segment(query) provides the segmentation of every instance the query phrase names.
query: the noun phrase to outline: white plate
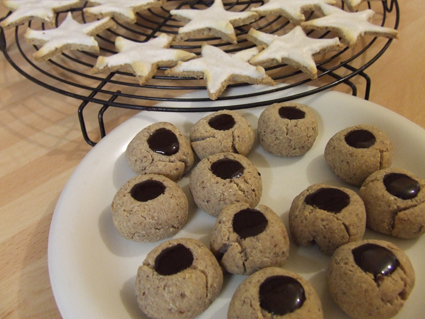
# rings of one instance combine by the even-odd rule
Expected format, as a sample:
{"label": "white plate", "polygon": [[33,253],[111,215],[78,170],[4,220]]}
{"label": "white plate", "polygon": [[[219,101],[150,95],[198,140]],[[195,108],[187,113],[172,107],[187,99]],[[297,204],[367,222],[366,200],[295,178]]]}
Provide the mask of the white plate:
{"label": "white plate", "polygon": [[[112,225],[110,204],[118,188],[135,175],[126,164],[123,154],[128,143],[136,133],[146,126],[159,120],[172,122],[188,137],[191,126],[206,113],[163,113],[141,112],[111,132],[87,154],[70,178],[59,199],[53,217],[49,239],[48,255],[50,277],[55,298],[63,318],[90,319],[147,318],[138,310],[134,290],[134,282],[138,266],[142,263],[147,253],[160,243],[147,244],[131,242],[121,237]],[[263,196],[260,203],[267,205],[279,214],[286,223],[288,212],[292,199],[311,184],[320,182],[335,185],[347,186],[336,178],[325,163],[323,156],[324,146],[331,136],[340,130],[355,124],[372,124],[378,126],[388,134],[394,145],[394,166],[404,167],[421,177],[425,178],[425,131],[406,119],[382,107],[367,101],[337,92],[326,92],[299,100],[315,109],[319,123],[319,135],[312,149],[304,157],[289,159],[266,154],[257,142],[248,157],[258,168],[263,178]],[[322,301],[325,317],[336,319],[348,318],[333,302],[327,294],[324,279],[329,257],[324,255],[315,247],[302,248],[292,244],[289,259],[284,268],[297,272],[311,281]],[[416,240],[396,240],[367,231],[366,238],[381,238],[393,241],[405,251],[411,259],[417,274],[416,285],[405,306],[396,318],[421,318],[425,311],[425,277],[424,258],[425,236]],[[216,219],[200,210],[190,201],[190,216],[186,225],[175,237],[194,237],[209,246],[209,233]],[[199,318],[226,318],[229,300],[245,276],[225,276],[223,289],[219,297]],[[258,116],[264,108],[241,111],[256,129]],[[178,183],[189,197],[188,176]]]}

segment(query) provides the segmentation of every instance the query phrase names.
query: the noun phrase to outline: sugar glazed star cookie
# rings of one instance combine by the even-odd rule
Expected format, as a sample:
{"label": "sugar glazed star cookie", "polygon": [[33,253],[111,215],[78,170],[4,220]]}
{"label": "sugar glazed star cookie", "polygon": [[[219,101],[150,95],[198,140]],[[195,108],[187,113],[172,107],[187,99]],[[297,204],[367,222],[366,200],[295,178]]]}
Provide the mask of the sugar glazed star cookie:
{"label": "sugar glazed star cookie", "polygon": [[99,18],[102,18],[107,16],[116,18],[118,20],[131,23],[135,23],[137,20],[136,13],[153,7],[158,7],[162,5],[166,0],[128,0],[124,1],[120,0],[89,0],[88,3],[94,6],[85,8],[84,12],[92,15]]}
{"label": "sugar glazed star cookie", "polygon": [[115,23],[108,17],[97,21],[81,24],[73,19],[71,12],[69,12],[66,18],[58,28],[47,30],[33,30],[29,27],[24,35],[29,43],[42,46],[33,56],[37,62],[46,61],[52,57],[67,50],[75,50],[93,52],[99,52],[99,47],[97,42],[93,36],[109,28],[115,27]]}
{"label": "sugar glazed star cookie", "polygon": [[376,25],[370,22],[375,13],[373,10],[369,9],[363,11],[353,12],[347,12],[336,7],[324,4],[320,4],[321,10],[325,16],[304,22],[300,23],[304,30],[318,30],[335,31],[342,37],[342,41],[346,43],[350,46],[354,46],[360,37],[367,35],[391,38],[397,38],[398,33],[397,30]]}
{"label": "sugar glazed star cookie", "polygon": [[381,1],[379,0],[343,0],[343,1],[347,6],[350,11],[355,11],[361,3],[369,1]]}
{"label": "sugar glazed star cookie", "polygon": [[172,49],[169,48],[173,40],[173,36],[161,34],[157,37],[146,42],[137,42],[126,39],[120,36],[116,38],[115,43],[118,53],[108,57],[100,56],[92,70],[94,74],[105,72],[113,72],[119,70],[132,72],[137,78],[140,85],[143,85],[153,77],[159,66],[170,67],[176,65],[178,61],[186,61],[196,57],[196,55],[182,50]]}
{"label": "sugar glazed star cookie", "polygon": [[206,35],[213,35],[231,43],[237,43],[236,35],[233,27],[245,25],[250,23],[258,19],[258,14],[254,12],[233,12],[225,10],[222,0],[215,0],[212,6],[204,10],[194,9],[178,9],[170,11],[171,15],[178,20],[187,23],[187,24],[179,29],[176,40],[185,40],[189,38]]}
{"label": "sugar glazed star cookie", "polygon": [[211,100],[216,100],[231,82],[246,82],[252,84],[259,84],[274,85],[274,81],[268,76],[263,68],[259,66],[254,66],[246,62],[258,52],[258,48],[247,49],[234,54],[229,54],[216,47],[209,45],[202,46],[202,57],[185,62],[180,62],[173,68],[166,71],[166,75],[174,75],[182,77],[189,77],[204,78],[206,81],[208,93]]}
{"label": "sugar glazed star cookie", "polygon": [[271,0],[259,7],[253,8],[252,7],[251,11],[255,12],[262,16],[272,15],[276,15],[283,16],[291,22],[295,24],[299,24],[305,20],[304,12],[311,10],[319,10],[320,8],[319,4],[324,3],[332,5],[336,4],[336,0]]}
{"label": "sugar glazed star cookie", "polygon": [[317,78],[317,70],[313,55],[342,49],[343,47],[338,38],[328,39],[316,39],[308,37],[304,32],[300,26],[296,26],[293,30],[282,36],[275,35],[264,33],[254,29],[250,30],[246,38],[258,45],[264,45],[267,47],[248,61],[252,64],[267,67],[282,64],[288,64],[300,70],[308,75],[312,79]]}
{"label": "sugar glazed star cookie", "polygon": [[4,28],[11,28],[34,19],[47,23],[51,27],[55,27],[55,17],[57,12],[64,11],[81,6],[80,0],[61,0],[57,1],[47,0],[3,0],[3,5],[13,13],[0,23],[0,26]]}

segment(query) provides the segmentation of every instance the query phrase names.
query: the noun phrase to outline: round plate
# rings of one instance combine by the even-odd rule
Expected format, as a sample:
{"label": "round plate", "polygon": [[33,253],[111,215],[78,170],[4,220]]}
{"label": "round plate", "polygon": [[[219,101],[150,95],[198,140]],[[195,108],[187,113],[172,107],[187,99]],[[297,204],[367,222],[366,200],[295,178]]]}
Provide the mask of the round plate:
{"label": "round plate", "polygon": [[[160,243],[138,243],[127,240],[120,236],[113,226],[110,205],[117,190],[129,179],[135,176],[125,161],[124,154],[127,145],[137,132],[156,121],[168,121],[176,125],[188,137],[191,126],[207,113],[191,113],[187,114],[171,113],[141,112],[112,131],[91,150],[78,166],[66,185],[57,203],[50,230],[48,252],[50,278],[56,301],[63,318],[89,319],[148,318],[138,309],[134,289],[135,276],[146,255]],[[293,198],[310,185],[316,183],[327,183],[331,185],[348,186],[339,180],[328,167],[323,156],[324,147],[331,136],[346,127],[358,124],[370,124],[378,126],[388,134],[394,145],[394,165],[406,168],[421,177],[425,177],[425,130],[404,118],[376,104],[351,96],[336,92],[325,92],[297,101],[308,105],[314,109],[319,123],[319,135],[312,149],[304,156],[296,158],[280,158],[266,153],[257,142],[248,157],[258,168],[263,178],[263,195],[260,203],[269,206],[287,223],[288,212]],[[334,303],[327,292],[324,277],[330,257],[323,254],[315,247],[299,247],[292,243],[289,258],[284,268],[298,273],[310,281],[321,298],[325,317],[336,319],[348,318]],[[404,250],[411,259],[417,274],[416,285],[404,308],[395,318],[421,318],[425,310],[422,297],[425,293],[425,270],[423,266],[425,237],[412,240],[399,240],[367,231],[364,237],[385,239],[393,242]],[[209,236],[216,219],[197,208],[191,199],[187,175],[178,183],[189,197],[190,209],[188,223],[175,237],[195,237],[209,247]],[[246,277],[226,274],[222,291],[217,300],[198,319],[226,318],[229,302],[236,288]],[[256,129],[258,118],[264,107],[241,111]]]}

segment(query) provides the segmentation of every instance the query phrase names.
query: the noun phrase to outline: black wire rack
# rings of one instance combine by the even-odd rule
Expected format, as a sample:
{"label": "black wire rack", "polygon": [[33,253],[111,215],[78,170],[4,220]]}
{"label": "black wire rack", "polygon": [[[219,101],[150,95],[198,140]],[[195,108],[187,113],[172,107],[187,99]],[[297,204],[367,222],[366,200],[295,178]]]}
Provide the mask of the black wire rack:
{"label": "black wire rack", "polygon": [[[378,59],[390,46],[392,39],[365,37],[353,48],[346,48],[342,51],[328,53],[322,56],[317,64],[318,76],[314,81],[299,71],[285,64],[265,69],[267,73],[279,85],[239,92],[237,87],[247,87],[247,84],[233,84],[228,87],[237,89],[230,94],[224,94],[211,104],[207,95],[203,81],[193,78],[180,78],[164,75],[165,68],[160,68],[157,73],[145,86],[141,87],[133,74],[119,71],[105,74],[95,75],[90,73],[99,55],[105,56],[117,53],[113,42],[118,35],[134,41],[147,41],[161,33],[176,35],[183,24],[171,17],[170,9],[189,8],[204,9],[211,5],[214,1],[206,0],[184,1],[168,0],[162,7],[149,9],[138,13],[138,20],[134,25],[117,21],[117,29],[107,30],[96,36],[100,49],[100,54],[84,52],[67,52],[53,58],[47,62],[37,63],[33,61],[32,55],[38,48],[27,43],[23,37],[23,33],[28,26],[34,29],[46,29],[43,23],[31,22],[8,31],[0,27],[0,48],[10,65],[29,80],[47,89],[79,100],[78,116],[85,141],[92,146],[96,144],[88,135],[84,114],[84,110],[91,105],[99,107],[98,118],[101,139],[106,135],[104,120],[104,114],[110,107],[149,111],[184,112],[196,112],[215,111],[221,109],[238,109],[258,107],[273,103],[289,101],[304,97],[341,85],[348,86],[353,95],[357,96],[357,88],[351,78],[358,76],[365,80],[365,99],[369,99],[371,80],[364,71]],[[269,16],[263,17],[249,25],[234,28],[238,39],[238,44],[230,44],[213,37],[207,37],[191,39],[181,42],[173,42],[171,47],[199,54],[203,43],[215,45],[227,52],[235,52],[255,46],[245,38],[251,27],[264,32],[280,35],[284,34],[294,26],[284,17]],[[397,29],[399,24],[400,12],[397,0],[362,2],[362,9],[371,9],[375,11],[374,24]],[[237,11],[245,11],[263,4],[263,0],[231,0],[223,2],[226,10]],[[13,32],[16,45],[20,54],[12,59],[8,53],[5,32]],[[73,9],[72,13],[75,20],[83,22],[90,22],[83,12],[86,2],[81,8]],[[325,38],[336,37],[332,32],[310,31],[308,35],[315,38]],[[316,11],[305,12],[307,21],[320,16]],[[56,18],[56,26],[65,18],[66,12],[59,12]],[[348,11],[341,0],[338,6]],[[364,59],[368,50],[368,60]],[[292,89],[303,87],[301,91]]]}

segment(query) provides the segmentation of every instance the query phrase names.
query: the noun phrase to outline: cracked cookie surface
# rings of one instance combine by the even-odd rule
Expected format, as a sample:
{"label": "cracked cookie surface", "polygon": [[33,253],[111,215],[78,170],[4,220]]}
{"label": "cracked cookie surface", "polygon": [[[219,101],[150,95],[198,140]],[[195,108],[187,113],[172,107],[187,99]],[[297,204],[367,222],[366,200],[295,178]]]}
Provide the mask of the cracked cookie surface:
{"label": "cracked cookie surface", "polygon": [[367,213],[367,225],[373,230],[399,238],[415,238],[425,233],[425,180],[416,176],[410,171],[400,168],[391,167],[374,173],[367,178],[360,189],[359,193],[365,204]]}
{"label": "cracked cookie surface", "polygon": [[299,103],[291,102],[279,103],[273,104],[265,109],[260,116],[258,123],[258,133],[261,146],[268,152],[274,155],[287,157],[302,156],[310,150],[314,143],[318,134],[318,125],[316,117],[312,110],[307,106]]}
{"label": "cracked cookie surface", "polygon": [[401,309],[412,291],[415,280],[415,273],[408,256],[399,248],[392,243],[380,240],[365,240],[344,245],[336,250],[331,259],[327,273],[327,287],[334,300],[344,312],[354,319],[387,319],[396,315]]}
{"label": "cracked cookie surface", "polygon": [[223,284],[223,273],[216,259],[209,249],[196,239],[188,238],[177,238],[162,243],[151,251],[138,269],[135,288],[139,307],[148,317],[160,319],[191,319],[204,312],[217,297]]}
{"label": "cracked cookie surface", "polygon": [[187,197],[180,187],[173,181],[161,175],[148,174],[146,175],[139,175],[131,179],[120,188],[116,194],[111,205],[114,226],[120,233],[124,237],[131,240],[141,242],[152,242],[169,237],[177,233],[183,226],[187,219],[189,206]]}
{"label": "cracked cookie surface", "polygon": [[390,167],[392,165],[393,151],[392,143],[387,134],[375,126],[363,124],[347,128],[338,132],[330,139],[326,145],[324,154],[326,162],[338,177],[348,183],[355,186],[361,186],[365,179],[374,172],[378,170]]}
{"label": "cracked cookie surface", "polygon": [[231,205],[225,207],[218,217],[211,235],[211,250],[217,258],[224,269],[229,272],[234,274],[249,275],[260,269],[273,266],[282,266],[286,261],[289,255],[289,238],[284,223],[276,213],[270,208],[264,205],[260,205],[255,208],[251,208],[247,203],[240,203]]}
{"label": "cracked cookie surface", "polygon": [[234,203],[248,203],[251,207],[255,207],[259,203],[262,193],[262,181],[261,176],[257,168],[245,157],[241,155],[232,153],[218,153],[205,158],[201,160],[191,173],[189,185],[194,200],[197,206],[212,216],[217,217],[223,208]]}
{"label": "cracked cookie surface", "polygon": [[170,123],[166,122],[157,122],[142,129],[131,141],[126,149],[125,156],[127,162],[133,171],[139,174],[158,174],[163,175],[175,181],[180,180],[184,174],[190,170],[194,162],[194,155],[189,142],[183,135],[177,127]]}
{"label": "cracked cookie surface", "polygon": [[322,184],[315,184],[310,186],[293,199],[289,213],[289,226],[292,237],[296,244],[304,246],[308,246],[314,243],[318,245],[319,249],[326,254],[331,254],[339,247],[344,244],[362,239],[366,226],[366,212],[364,204],[359,195],[350,189]]}
{"label": "cracked cookie surface", "polygon": [[213,154],[225,152],[232,152],[246,156],[250,152],[255,140],[255,133],[249,121],[242,115],[236,111],[228,110],[221,110],[208,115],[196,122],[192,128],[190,134],[190,141],[193,148],[198,157],[202,159]]}

